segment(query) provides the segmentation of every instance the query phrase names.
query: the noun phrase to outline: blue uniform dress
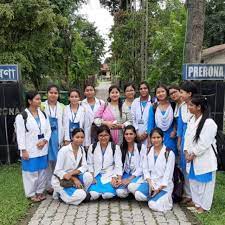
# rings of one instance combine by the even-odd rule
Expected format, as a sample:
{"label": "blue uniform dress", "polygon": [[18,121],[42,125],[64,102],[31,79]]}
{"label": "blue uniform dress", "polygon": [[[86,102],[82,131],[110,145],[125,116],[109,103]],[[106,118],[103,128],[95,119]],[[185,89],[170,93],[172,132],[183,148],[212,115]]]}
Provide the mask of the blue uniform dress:
{"label": "blue uniform dress", "polygon": [[[27,160],[22,159],[22,170],[28,172],[36,172],[47,168],[48,166],[48,159],[47,155],[44,156],[32,158],[30,158]],[[35,119],[38,125],[40,125],[40,119],[39,117],[35,117]]]}
{"label": "blue uniform dress", "polygon": [[[177,139],[175,138],[171,138],[170,135],[173,130],[174,126],[174,120],[169,129],[165,131],[163,131],[164,135],[164,141],[163,141],[166,147],[170,149],[174,152],[175,156],[179,155],[178,154],[177,147]],[[150,134],[153,128],[154,129],[156,127],[155,120],[155,114],[153,106],[152,105],[149,109],[149,115],[147,129],[147,133]],[[161,112],[164,116],[165,112],[165,111],[161,111]]]}

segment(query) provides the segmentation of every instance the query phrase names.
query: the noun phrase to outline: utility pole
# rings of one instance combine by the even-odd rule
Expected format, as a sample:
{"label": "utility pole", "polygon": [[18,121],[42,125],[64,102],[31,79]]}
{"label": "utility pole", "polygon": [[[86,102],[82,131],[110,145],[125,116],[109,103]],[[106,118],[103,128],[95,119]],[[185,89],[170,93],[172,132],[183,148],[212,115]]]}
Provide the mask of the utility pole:
{"label": "utility pole", "polygon": [[183,60],[184,63],[200,63],[201,61],[201,54],[204,35],[204,31],[205,11],[205,0],[186,0],[187,14],[188,14],[187,19],[186,33],[184,49]]}

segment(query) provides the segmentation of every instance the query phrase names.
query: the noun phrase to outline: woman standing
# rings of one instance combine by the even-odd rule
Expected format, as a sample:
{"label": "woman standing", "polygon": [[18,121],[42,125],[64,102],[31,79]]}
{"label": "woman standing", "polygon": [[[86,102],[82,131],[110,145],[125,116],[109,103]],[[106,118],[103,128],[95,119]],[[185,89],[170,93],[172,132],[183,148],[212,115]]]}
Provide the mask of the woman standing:
{"label": "woman standing", "polygon": [[91,200],[97,200],[101,195],[103,199],[108,199],[113,197],[117,194],[115,188],[118,187],[118,180],[121,180],[122,172],[122,164],[121,157],[122,159],[121,151],[118,145],[115,145],[111,140],[110,129],[105,125],[101,125],[98,130],[98,142],[93,144],[89,147],[87,160],[89,168],[89,172],[91,172],[94,178],[93,184],[89,187],[89,192],[91,196]]}
{"label": "woman standing", "polygon": [[37,91],[29,91],[26,96],[26,109],[20,114],[16,118],[16,130],[18,146],[22,160],[22,174],[25,193],[26,197],[30,197],[32,201],[37,202],[44,200],[46,198],[43,193],[46,187],[46,170],[48,166],[48,144],[51,134],[51,129],[49,121],[45,114],[39,108],[41,104],[41,98]]}
{"label": "woman standing", "polygon": [[131,112],[132,116],[133,124],[137,132],[137,136],[138,140],[142,142],[143,144],[147,145],[147,136],[148,138],[147,131],[146,133],[148,120],[149,109],[151,105],[151,98],[149,94],[150,90],[150,88],[147,82],[144,81],[139,85],[140,97],[135,99],[132,104],[131,107]]}
{"label": "woman standing", "polygon": [[207,104],[207,100],[202,96],[193,96],[189,103],[188,108],[190,112],[193,116],[188,123],[186,133],[185,135],[184,148],[187,164],[187,172],[189,176],[190,185],[192,200],[198,212],[202,213],[202,212],[210,210],[212,203],[215,185],[215,181],[217,166],[217,160],[213,149],[216,143],[217,126],[213,120],[209,117],[209,112]]}
{"label": "woman standing", "polygon": [[81,96],[79,90],[73,89],[69,91],[69,98],[70,104],[65,107],[64,114],[63,122],[64,128],[64,137],[65,143],[66,145],[70,143],[71,141],[72,135],[72,131],[76,128],[82,128],[87,134],[87,130],[89,126],[89,122],[88,118],[87,120],[84,118],[88,117],[86,113],[85,106],[84,108],[81,102],[80,104]]}
{"label": "woman standing", "polygon": [[180,158],[179,156],[180,168],[181,168],[184,175],[185,180],[184,189],[184,196],[183,203],[186,203],[191,202],[191,195],[190,186],[189,182],[188,175],[186,172],[186,161],[184,151],[184,147],[185,135],[187,127],[188,122],[192,116],[192,115],[188,109],[188,104],[192,96],[197,93],[197,88],[196,86],[193,82],[187,81],[182,84],[180,88],[181,98],[183,102],[182,103],[180,107],[178,121],[177,125],[177,129],[178,143],[177,142]]}
{"label": "woman standing", "polygon": [[120,90],[116,85],[112,85],[109,89],[108,94],[109,92],[109,97],[107,103],[103,105],[101,105],[95,115],[94,123],[98,126],[102,125],[106,125],[110,130],[114,144],[121,144],[123,139],[123,132],[122,130],[124,126],[124,122],[125,122],[122,117],[122,102],[120,98]]}
{"label": "woman standing", "polygon": [[86,138],[86,141],[85,146],[90,146],[90,144],[95,142],[97,137],[96,138],[96,134],[97,130],[95,125],[93,124],[94,120],[94,116],[95,114],[98,110],[101,105],[104,105],[104,101],[99,99],[95,97],[95,93],[96,94],[94,86],[90,84],[87,84],[84,89],[84,94],[86,98],[82,101],[83,104],[87,111],[87,113],[89,117],[84,119],[88,119],[90,120],[88,124],[91,126],[87,128],[87,134],[85,134]]}
{"label": "woman standing", "polygon": [[157,98],[158,102],[153,104],[150,108],[149,111],[148,125],[147,129],[147,133],[150,134],[153,128],[157,127],[161,129],[163,131],[164,135],[164,142],[165,146],[172,150],[177,156],[177,152],[176,131],[176,127],[174,121],[174,111],[172,106],[168,99],[169,92],[166,86],[162,84],[156,87],[155,94]]}
{"label": "woman standing", "polygon": [[132,119],[131,110],[131,106],[134,100],[135,94],[135,86],[133,84],[129,83],[124,86],[124,88],[125,100],[122,106],[122,111],[123,117],[124,119],[122,120],[126,121],[124,125],[126,126],[128,125],[132,125]]}
{"label": "woman standing", "polygon": [[137,142],[137,136],[135,128],[131,125],[125,126],[123,143],[121,146],[122,155],[123,171],[123,175],[121,179],[122,180],[118,180],[118,184],[119,186],[116,190],[118,196],[122,198],[126,198],[129,194],[129,192],[134,193],[136,189],[139,185],[141,183],[139,183],[142,179],[142,166],[143,158],[146,153],[146,146],[142,144]]}
{"label": "woman standing", "polygon": [[[59,152],[55,169],[54,174],[52,178],[52,185],[54,189],[54,193],[53,197],[55,198],[60,197],[65,203],[75,205],[79,205],[87,196],[86,192],[93,180],[92,176],[88,171],[87,173],[88,168],[86,160],[86,156],[84,148],[82,146],[84,139],[84,133],[83,129],[79,128],[75,128],[72,132],[72,142],[68,145],[61,148]],[[70,180],[75,185],[70,187],[64,187],[60,186],[60,179]]]}
{"label": "woman standing", "polygon": [[59,96],[59,90],[58,86],[53,84],[54,85],[49,85],[47,89],[47,99],[41,106],[42,109],[45,113],[48,116],[51,128],[51,137],[49,141],[48,152],[48,160],[47,181],[47,190],[49,194],[53,193],[53,190],[51,186],[51,179],[53,172],[55,168],[58,152],[60,148],[60,147],[63,143],[64,132],[63,131],[63,115],[64,105],[58,102]]}
{"label": "woman standing", "polygon": [[173,182],[173,174],[175,163],[175,156],[173,152],[167,149],[165,145],[163,145],[163,131],[159,128],[154,128],[150,135],[152,145],[153,145],[149,151],[145,156],[143,164],[143,170],[145,182],[140,185],[135,193],[136,200],[141,201],[148,201],[148,206],[149,204],[150,209],[157,211],[162,211],[162,212],[166,211],[171,210],[173,206],[172,195],[174,185]]}

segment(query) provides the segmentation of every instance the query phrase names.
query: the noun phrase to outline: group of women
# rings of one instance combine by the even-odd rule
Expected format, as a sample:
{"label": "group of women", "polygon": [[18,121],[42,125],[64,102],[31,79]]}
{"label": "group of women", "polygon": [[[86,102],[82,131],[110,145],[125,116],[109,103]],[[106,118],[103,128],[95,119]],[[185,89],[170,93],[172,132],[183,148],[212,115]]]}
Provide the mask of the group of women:
{"label": "group of women", "polygon": [[[217,124],[210,118],[206,99],[202,96],[197,94],[197,89],[194,83],[188,81],[183,83],[180,87],[176,86],[167,87],[161,84],[156,87],[154,99],[150,95],[150,89],[147,82],[142,82],[139,86],[140,97],[135,98],[136,92],[134,84],[125,85],[124,90],[125,100],[121,101],[120,90],[115,84],[109,88],[107,103],[95,97],[95,88],[91,85],[86,85],[84,91],[85,100],[81,100],[81,93],[75,89],[70,90],[68,97],[70,104],[65,106],[59,102],[59,88],[55,85],[49,86],[47,90],[47,100],[42,104],[39,92],[31,91],[27,93],[26,104],[26,110],[16,117],[16,129],[18,145],[22,160],[22,172],[25,194],[35,202],[45,200],[44,190],[53,194],[53,198],[60,199],[66,203],[77,205],[84,201],[97,199],[101,197],[107,199],[115,197],[126,198],[130,193],[139,201],[146,201],[151,209],[158,211],[166,211],[172,209],[173,204],[172,193],[174,188],[173,175],[175,163],[182,169],[185,178],[183,202],[195,207],[199,213],[210,210],[214,191],[217,162],[213,147],[217,130]],[[72,185],[68,186],[62,185],[63,181],[72,181]]]}

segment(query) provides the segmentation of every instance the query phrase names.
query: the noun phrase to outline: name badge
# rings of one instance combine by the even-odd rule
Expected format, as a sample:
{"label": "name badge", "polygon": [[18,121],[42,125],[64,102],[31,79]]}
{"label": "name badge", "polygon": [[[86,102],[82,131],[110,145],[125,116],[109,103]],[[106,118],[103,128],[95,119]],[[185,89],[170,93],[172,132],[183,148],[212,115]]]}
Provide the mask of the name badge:
{"label": "name badge", "polygon": [[38,140],[43,139],[44,139],[44,134],[39,134],[38,136]]}
{"label": "name badge", "polygon": [[138,120],[138,124],[144,124],[144,120],[143,119],[139,119],[141,120]]}

